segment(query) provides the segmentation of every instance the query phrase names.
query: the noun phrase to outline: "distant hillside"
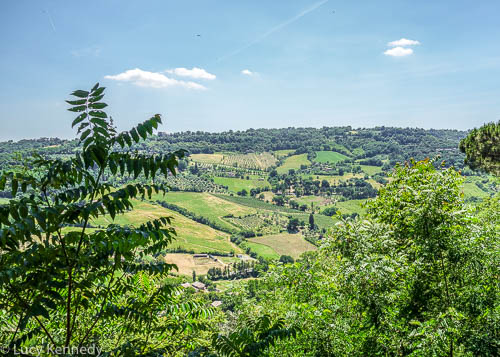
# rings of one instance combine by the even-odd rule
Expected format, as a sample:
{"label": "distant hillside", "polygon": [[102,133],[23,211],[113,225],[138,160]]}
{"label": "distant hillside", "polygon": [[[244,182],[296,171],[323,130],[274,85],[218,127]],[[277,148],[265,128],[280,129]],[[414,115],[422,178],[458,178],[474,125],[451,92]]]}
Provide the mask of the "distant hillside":
{"label": "distant hillside", "polygon": [[[319,151],[335,151],[352,159],[387,158],[393,163],[411,158],[422,159],[426,157],[433,157],[439,154],[447,164],[462,168],[464,156],[458,150],[459,141],[468,134],[465,131],[383,127],[353,129],[353,127],[341,127],[303,128],[261,129],[250,129],[243,131],[230,131],[215,133],[197,131],[193,132],[189,131],[168,134],[161,132],[137,148],[149,151],[163,151],[184,148],[194,153],[234,152],[238,153],[265,152],[281,150],[294,150],[295,154],[312,153]],[[0,143],[0,163],[4,164],[10,161],[13,153],[18,152],[24,153],[36,150],[53,154],[69,154],[76,146],[77,142],[50,138],[4,142]]]}

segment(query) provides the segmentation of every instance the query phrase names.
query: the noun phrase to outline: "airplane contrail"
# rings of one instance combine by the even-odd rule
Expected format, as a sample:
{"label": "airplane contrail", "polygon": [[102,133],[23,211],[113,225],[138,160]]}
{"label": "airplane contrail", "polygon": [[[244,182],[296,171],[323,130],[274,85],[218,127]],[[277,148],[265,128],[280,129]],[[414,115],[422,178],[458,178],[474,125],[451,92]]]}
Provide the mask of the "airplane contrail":
{"label": "airplane contrail", "polygon": [[52,27],[54,32],[56,32],[56,29],[54,23],[50,14],[48,11],[49,10],[43,10],[43,12],[45,12],[48,16],[49,21]]}
{"label": "airplane contrail", "polygon": [[314,4],[310,7],[302,11],[298,14],[282,23],[275,26],[260,36],[243,46],[217,59],[215,63],[218,63],[241,52],[255,44],[263,40],[275,32],[289,25],[304,16],[320,7],[330,0],[324,0]]}

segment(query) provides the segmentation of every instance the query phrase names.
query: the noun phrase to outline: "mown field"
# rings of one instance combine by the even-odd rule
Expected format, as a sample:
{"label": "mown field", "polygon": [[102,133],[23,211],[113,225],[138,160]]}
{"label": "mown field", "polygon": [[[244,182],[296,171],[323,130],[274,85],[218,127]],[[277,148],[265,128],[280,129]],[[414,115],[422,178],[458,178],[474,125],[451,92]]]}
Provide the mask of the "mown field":
{"label": "mown field", "polygon": [[256,243],[249,241],[247,241],[243,243],[243,247],[248,247],[254,252],[260,256],[267,259],[279,259],[280,255],[272,248],[268,246],[262,244]]}
{"label": "mown field", "polygon": [[201,163],[214,164],[221,164],[223,159],[224,155],[219,153],[216,153],[212,154],[192,154],[189,156],[193,161]]}
{"label": "mown field", "polygon": [[236,227],[225,220],[222,217],[230,215],[239,216],[253,214],[257,212],[254,208],[237,204],[228,200],[224,200],[218,195],[213,195],[208,193],[186,192],[168,192],[165,196],[159,195],[153,195],[153,200],[159,200],[174,204],[196,214],[197,215],[205,217],[214,222],[230,230],[236,230]]}
{"label": "mown field", "polygon": [[290,149],[287,149],[283,150],[277,150],[273,152],[273,153],[275,157],[279,158],[287,156],[295,151],[296,150]]}
{"label": "mown field", "polygon": [[332,151],[316,151],[316,156],[314,159],[315,162],[324,163],[336,163],[343,160],[348,159],[348,157],[340,153]]}
{"label": "mown field", "polygon": [[[249,242],[267,247],[273,250],[278,256],[285,255],[289,255],[296,259],[304,252],[318,249],[316,247],[304,239],[301,234],[296,234],[283,233],[279,234],[253,238],[248,240]],[[255,247],[262,251],[266,250],[264,247]],[[271,254],[269,250],[269,254]]]}
{"label": "mown field", "polygon": [[365,214],[366,212],[366,208],[360,206],[368,200],[352,200],[340,202],[337,202],[335,206],[339,209],[342,214],[348,214],[357,213],[361,216]]}
{"label": "mown field", "polygon": [[474,181],[470,180],[466,180],[463,185],[463,191],[464,195],[466,198],[475,197],[484,198],[489,197],[489,194],[481,189],[476,185]]}
{"label": "mown field", "polygon": [[364,172],[371,176],[382,171],[381,167],[377,166],[367,165],[360,165],[363,171]]}
{"label": "mown field", "polygon": [[347,181],[348,179],[355,178],[364,178],[364,173],[362,173],[354,174],[350,172],[346,172],[343,176],[337,175],[317,175],[305,174],[305,173],[301,175],[303,179],[305,179],[320,180],[320,181],[324,180],[328,181],[330,185],[337,185],[341,183],[343,181]]}
{"label": "mown field", "polygon": [[[176,264],[178,268],[178,271],[171,271],[177,274],[191,276],[193,271],[198,275],[206,274],[210,268],[214,267],[223,269],[227,265],[218,257],[214,257],[218,260],[216,261],[210,258],[195,258],[192,254],[176,253],[169,253],[164,256],[164,261],[171,264]],[[237,258],[225,258],[227,259],[231,259],[231,262],[239,259]]]}
{"label": "mown field", "polygon": [[194,221],[176,212],[164,208],[158,205],[143,201],[139,201],[133,200],[134,211],[128,212],[122,215],[117,216],[113,222],[109,216],[99,218],[90,222],[94,227],[104,226],[110,223],[115,223],[127,225],[137,226],[147,221],[167,216],[172,218],[172,227],[175,228],[177,234],[169,248],[181,248],[199,253],[215,251],[223,253],[232,251],[237,252],[242,251],[239,247],[230,242],[228,233],[218,231],[210,227]]}
{"label": "mown field", "polygon": [[311,163],[307,158],[307,154],[301,154],[299,155],[293,155],[289,157],[286,158],[282,165],[277,168],[277,172],[280,174],[287,173],[291,169],[298,169],[303,165],[307,166],[311,165]]}
{"label": "mown field", "polygon": [[214,194],[215,197],[231,202],[235,203],[241,206],[248,207],[260,210],[265,210],[277,212],[292,213],[298,213],[299,211],[292,209],[287,207],[279,206],[254,198],[249,197],[233,196],[218,194]]}

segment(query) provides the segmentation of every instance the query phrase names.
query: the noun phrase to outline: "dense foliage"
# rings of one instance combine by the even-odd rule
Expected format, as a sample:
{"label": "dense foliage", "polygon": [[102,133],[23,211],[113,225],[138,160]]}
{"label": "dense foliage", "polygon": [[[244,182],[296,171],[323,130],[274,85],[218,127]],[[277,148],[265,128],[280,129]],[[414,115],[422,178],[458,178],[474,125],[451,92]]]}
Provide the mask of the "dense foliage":
{"label": "dense foliage", "polygon": [[309,253],[293,265],[277,266],[263,279],[255,296],[250,298],[244,293],[240,293],[239,312],[243,317],[263,311],[279,316],[286,315],[289,323],[298,323],[303,332],[295,341],[283,342],[276,346],[272,355],[328,356],[403,355],[422,356],[495,355],[500,347],[500,245],[498,240],[500,229],[498,197],[476,210],[464,204],[459,187],[462,179],[454,169],[435,169],[430,161],[412,163],[397,168],[392,181],[369,205],[369,214],[366,220],[344,220],[335,227],[318,253]]}
{"label": "dense foliage", "polygon": [[466,163],[474,168],[479,168],[492,173],[498,176],[500,175],[500,121],[496,123],[490,123],[483,126],[481,128],[472,130],[467,137],[460,142],[460,150],[466,154]]}
{"label": "dense foliage", "polygon": [[[44,345],[54,347],[86,346],[93,343],[107,353],[139,353],[176,350],[186,328],[197,329],[209,311],[195,301],[181,298],[178,286],[165,280],[173,265],[154,259],[155,254],[165,249],[175,235],[168,216],[156,219],[135,227],[119,225],[112,222],[115,217],[133,209],[135,199],[149,197],[154,192],[165,192],[165,188],[154,183],[155,176],[174,174],[178,159],[184,156],[184,151],[151,156],[140,154],[129,148],[150,136],[161,122],[159,114],[127,132],[117,133],[106,113],[101,110],[107,106],[102,101],[104,89],[97,84],[89,92],[80,90],[73,92],[74,99],[67,102],[72,106],[69,110],[78,114],[72,125],[78,127],[80,149],[68,159],[45,158],[39,155],[28,161],[22,171],[1,173],[0,190],[8,185],[14,198],[0,208],[0,343],[11,348]],[[121,188],[113,188],[104,178],[118,175],[136,178],[141,175],[153,183],[148,184],[129,184]],[[91,223],[95,218],[108,216],[111,223],[103,229],[92,228]]]}

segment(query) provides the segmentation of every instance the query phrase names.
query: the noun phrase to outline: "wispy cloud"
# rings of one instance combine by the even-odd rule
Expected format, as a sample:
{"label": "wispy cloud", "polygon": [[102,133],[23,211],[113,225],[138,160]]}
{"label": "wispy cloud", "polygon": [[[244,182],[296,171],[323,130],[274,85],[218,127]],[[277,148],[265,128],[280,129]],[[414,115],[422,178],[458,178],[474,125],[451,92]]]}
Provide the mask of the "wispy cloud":
{"label": "wispy cloud", "polygon": [[137,86],[144,87],[157,88],[180,87],[197,90],[204,90],[207,88],[197,83],[189,81],[184,81],[170,78],[159,72],[154,72],[144,71],[138,68],[135,68],[116,75],[106,75],[104,78],[117,81],[126,82],[130,82]]}
{"label": "wispy cloud", "polygon": [[315,10],[326,3],[329,0],[324,0],[314,4],[308,8],[302,11],[298,14],[287,20],[275,26],[260,36],[241,47],[236,49],[233,51],[219,58],[218,58],[216,62],[220,62],[228,58],[236,55],[259,42],[260,42],[269,36],[278,31],[291,24],[296,21],[302,17]]}
{"label": "wispy cloud", "polygon": [[167,73],[174,74],[178,76],[184,77],[188,77],[196,79],[201,79],[212,80],[216,79],[216,75],[212,74],[201,68],[194,67],[191,69],[184,68],[179,68],[171,69],[164,71]]}
{"label": "wispy cloud", "polygon": [[404,39],[406,38],[402,38],[399,40],[393,41],[388,43],[387,45],[391,47],[404,46],[420,45],[420,42],[416,40]]}
{"label": "wispy cloud", "polygon": [[244,75],[251,76],[252,76],[256,74],[256,73],[249,70],[249,69],[245,69],[240,72]]}
{"label": "wispy cloud", "polygon": [[78,58],[81,57],[97,57],[99,56],[101,52],[101,48],[97,46],[92,46],[90,47],[83,48],[79,49],[76,49],[71,51],[71,55]]}
{"label": "wispy cloud", "polygon": [[407,56],[413,54],[413,50],[411,48],[395,47],[394,48],[387,50],[383,53],[386,55],[396,57],[402,57]]}

